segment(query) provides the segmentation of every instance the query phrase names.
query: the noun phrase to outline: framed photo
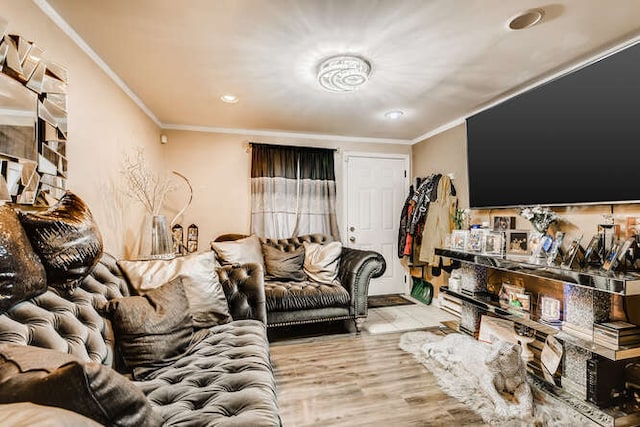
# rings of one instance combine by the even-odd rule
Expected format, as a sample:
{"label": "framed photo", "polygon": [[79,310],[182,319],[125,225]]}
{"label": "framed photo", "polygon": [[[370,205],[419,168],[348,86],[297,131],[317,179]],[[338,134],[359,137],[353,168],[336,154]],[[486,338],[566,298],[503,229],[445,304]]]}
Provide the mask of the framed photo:
{"label": "framed photo", "polygon": [[563,259],[561,266],[565,268],[571,268],[575,260],[580,249],[580,242],[583,236],[580,236],[572,241],[568,248],[566,253]]}
{"label": "framed photo", "polygon": [[543,295],[539,295],[539,301],[540,319],[544,321],[553,323],[561,321],[561,302],[557,299],[549,296]]}
{"label": "framed photo", "polygon": [[627,239],[621,244],[621,246],[618,257],[618,261],[621,262],[623,259],[625,255],[635,241],[636,240],[632,237]]}
{"label": "framed photo", "polygon": [[599,253],[600,243],[602,239],[602,234],[597,232],[591,239],[588,245],[585,250],[584,260],[584,264],[588,264],[592,262],[592,258],[597,258],[596,262],[599,263],[602,261]]}
{"label": "framed photo", "polygon": [[507,230],[506,235],[506,253],[512,255],[529,255],[531,251],[529,247],[529,231],[525,230]]}
{"label": "framed photo", "polygon": [[504,232],[488,231],[484,233],[483,252],[484,254],[491,255],[502,256],[503,252],[504,242]]}
{"label": "framed photo", "polygon": [[544,235],[541,239],[541,249],[545,254],[549,253],[554,241],[554,238],[552,237],[548,234],[544,234]]}
{"label": "framed photo", "polygon": [[516,229],[516,216],[497,216],[493,218],[493,231],[506,231],[510,229]]}
{"label": "framed photo", "polygon": [[533,232],[529,234],[529,240],[528,244],[529,246],[529,250],[531,254],[532,260],[534,260],[540,256],[542,256],[542,249],[543,239],[546,235],[542,233],[538,232]]}
{"label": "framed photo", "polygon": [[453,230],[451,236],[451,249],[459,251],[465,251],[468,232],[467,230]]}
{"label": "framed photo", "polygon": [[613,243],[611,248],[605,257],[602,267],[602,269],[606,271],[610,271],[614,269],[618,262],[619,255],[623,244],[619,240]]}
{"label": "framed photo", "polygon": [[478,228],[469,230],[467,239],[466,244],[466,250],[470,252],[482,252],[482,247],[485,230]]}
{"label": "framed photo", "polygon": [[501,289],[499,296],[500,306],[504,308],[512,308],[523,311],[529,311],[531,306],[530,301],[530,294],[526,292],[524,287],[512,285],[507,283],[503,283]]}
{"label": "framed photo", "polygon": [[557,231],[555,236],[547,253],[547,265],[554,265],[558,259],[559,260],[562,261],[561,250],[561,246],[565,236],[564,232]]}

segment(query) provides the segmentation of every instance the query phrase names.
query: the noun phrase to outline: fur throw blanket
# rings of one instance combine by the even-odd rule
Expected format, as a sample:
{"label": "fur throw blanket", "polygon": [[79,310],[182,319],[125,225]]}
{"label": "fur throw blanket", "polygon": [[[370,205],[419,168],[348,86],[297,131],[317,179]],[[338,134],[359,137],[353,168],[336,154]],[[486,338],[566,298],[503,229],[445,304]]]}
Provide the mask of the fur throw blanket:
{"label": "fur throw blanket", "polygon": [[466,335],[458,334],[441,335],[430,332],[420,331],[406,333],[401,336],[399,347],[412,355],[434,374],[442,390],[464,403],[481,416],[486,423],[498,426],[598,426],[593,421],[567,406],[539,391],[531,388],[527,380],[525,367],[520,355],[520,345],[500,341],[493,346],[476,340]]}

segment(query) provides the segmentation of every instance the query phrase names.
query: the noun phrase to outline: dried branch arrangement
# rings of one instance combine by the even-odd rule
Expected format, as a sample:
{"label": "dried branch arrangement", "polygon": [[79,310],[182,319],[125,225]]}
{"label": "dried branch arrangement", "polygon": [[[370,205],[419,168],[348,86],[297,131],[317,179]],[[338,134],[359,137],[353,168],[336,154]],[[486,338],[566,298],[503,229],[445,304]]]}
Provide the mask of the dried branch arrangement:
{"label": "dried branch arrangement", "polygon": [[125,155],[123,163],[123,168],[122,173],[127,183],[127,195],[141,203],[150,215],[158,215],[167,196],[172,191],[177,187],[170,174],[158,175],[152,172],[149,166],[145,161],[144,157],[144,153],[142,149],[137,149],[134,156]]}

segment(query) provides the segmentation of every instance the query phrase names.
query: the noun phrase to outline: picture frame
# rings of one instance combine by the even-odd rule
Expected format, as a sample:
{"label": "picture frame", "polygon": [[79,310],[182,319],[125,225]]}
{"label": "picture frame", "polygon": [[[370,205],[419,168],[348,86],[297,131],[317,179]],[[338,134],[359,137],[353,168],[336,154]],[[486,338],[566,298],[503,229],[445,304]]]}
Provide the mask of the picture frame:
{"label": "picture frame", "polygon": [[531,262],[536,261],[538,257],[543,256],[542,252],[543,252],[542,246],[543,242],[543,239],[546,235],[540,232],[530,232],[529,235],[529,240],[528,244],[529,250],[531,254]]}
{"label": "picture frame", "polygon": [[562,254],[561,247],[564,240],[565,234],[564,232],[558,231],[555,236],[547,253],[547,265],[551,266],[555,264],[558,260],[562,261]]}
{"label": "picture frame", "polygon": [[493,231],[500,231],[504,232],[510,229],[516,229],[516,216],[494,216],[493,219]]}
{"label": "picture frame", "polygon": [[545,253],[546,254],[548,254],[552,247],[554,240],[554,238],[548,234],[544,234],[542,238],[541,239],[541,251]]}
{"label": "picture frame", "polygon": [[616,240],[612,245],[610,250],[607,253],[605,257],[603,262],[602,269],[606,271],[610,271],[615,268],[619,260],[619,256],[622,246],[622,242]]}
{"label": "picture frame", "polygon": [[496,231],[488,231],[484,233],[483,242],[483,253],[487,255],[502,256],[504,247],[504,233]]}
{"label": "picture frame", "polygon": [[561,267],[566,268],[571,268],[577,258],[580,248],[580,242],[583,236],[578,236],[580,237],[574,239],[569,246],[565,255],[562,262]]}
{"label": "picture frame", "polygon": [[531,252],[529,246],[529,230],[506,230],[506,253],[509,255],[514,255],[525,256],[530,255]]}
{"label": "picture frame", "polygon": [[624,257],[627,252],[631,247],[635,241],[634,237],[630,237],[625,240],[621,245],[621,247],[618,256],[618,262],[619,262],[623,261]]}
{"label": "picture frame", "polygon": [[539,316],[542,321],[550,323],[559,323],[562,319],[562,308],[561,301],[548,295],[540,294],[539,297]]}
{"label": "picture frame", "polygon": [[508,283],[503,283],[500,291],[499,298],[500,306],[503,308],[511,308],[520,311],[529,311],[531,307],[531,294],[525,291],[525,287],[510,284]]}
{"label": "picture frame", "polygon": [[451,249],[459,251],[465,251],[466,247],[466,243],[468,234],[468,230],[453,230],[451,236]]}
{"label": "picture frame", "polygon": [[[602,258],[599,253],[599,250],[602,239],[602,233],[598,233],[593,235],[590,241],[585,250],[584,259],[584,265],[593,264],[599,264],[602,262]],[[591,260],[596,257],[598,258],[595,262]]]}
{"label": "picture frame", "polygon": [[519,293],[514,293],[511,297],[509,304],[511,309],[512,308],[520,311],[529,312],[531,308],[531,293],[525,292],[521,292]]}
{"label": "picture frame", "polygon": [[479,228],[475,228],[469,230],[466,242],[466,251],[471,252],[482,252],[483,241],[485,230]]}

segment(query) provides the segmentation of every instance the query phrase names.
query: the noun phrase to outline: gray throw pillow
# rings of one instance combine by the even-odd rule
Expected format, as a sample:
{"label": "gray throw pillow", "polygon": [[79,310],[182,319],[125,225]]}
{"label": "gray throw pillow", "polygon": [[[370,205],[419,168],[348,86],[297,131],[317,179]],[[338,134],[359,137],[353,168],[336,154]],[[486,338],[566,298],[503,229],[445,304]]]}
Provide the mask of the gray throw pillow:
{"label": "gray throw pillow", "polygon": [[104,425],[117,426],[142,426],[149,427],[160,426],[163,421],[159,414],[155,413],[143,393],[130,381],[109,367],[93,362],[85,362],[72,355],[53,350],[29,346],[9,344],[0,344],[0,403],[31,402],[38,404],[66,409],[83,415]]}
{"label": "gray throw pillow", "polygon": [[89,209],[82,199],[68,190],[57,204],[41,212],[34,212],[20,213],[20,220],[35,251],[39,255],[46,270],[48,285],[66,291],[71,291],[77,287],[84,278],[88,275],[99,260],[103,251],[102,237]]}
{"label": "gray throw pillow", "polygon": [[34,297],[45,292],[47,288],[45,270],[38,256],[34,251],[25,233],[14,209],[7,205],[1,205],[0,210],[0,313],[4,312],[17,303]]}
{"label": "gray throw pillow", "polygon": [[138,294],[142,295],[178,277],[182,278],[182,281],[189,305],[193,321],[193,325],[198,328],[206,328],[232,321],[225,294],[216,271],[215,258],[213,250],[201,253],[195,253],[169,260],[156,260],[134,261],[120,260],[116,262],[123,272],[132,288],[134,288]]}
{"label": "gray throw pillow", "polygon": [[211,242],[211,247],[215,252],[219,260],[222,265],[233,265],[251,263],[259,264],[264,269],[264,261],[260,239],[255,235],[251,235],[247,237],[233,241],[217,242]]}
{"label": "gray throw pillow", "polygon": [[265,265],[265,278],[277,280],[291,280],[298,281],[305,280],[307,277],[303,270],[303,266],[305,255],[305,250],[302,246],[291,252],[286,252],[264,243],[262,247]]}
{"label": "gray throw pillow", "polygon": [[181,278],[177,278],[168,283],[152,290],[141,296],[132,296],[120,298],[109,301],[102,311],[111,318],[116,337],[116,341],[127,368],[132,369],[135,379],[141,378],[151,370],[160,366],[168,365],[182,355],[191,344],[194,333],[188,301],[183,286]]}

